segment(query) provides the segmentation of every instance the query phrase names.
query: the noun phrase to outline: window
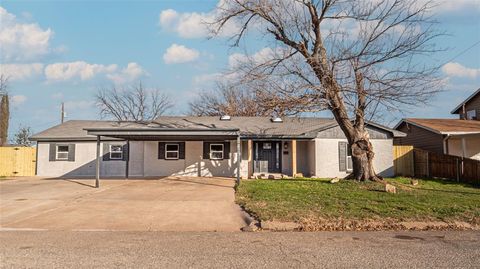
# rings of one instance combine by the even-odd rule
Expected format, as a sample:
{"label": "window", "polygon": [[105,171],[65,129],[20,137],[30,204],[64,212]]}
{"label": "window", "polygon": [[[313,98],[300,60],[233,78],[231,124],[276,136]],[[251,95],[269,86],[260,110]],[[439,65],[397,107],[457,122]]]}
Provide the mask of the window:
{"label": "window", "polygon": [[165,159],[170,160],[175,160],[179,159],[179,144],[166,144],[165,147]]}
{"label": "window", "polygon": [[69,150],[69,146],[67,145],[57,145],[56,148],[56,159],[59,160],[68,160]]}
{"label": "window", "polygon": [[210,144],[210,159],[219,160],[220,160],[224,159],[224,155],[223,157],[224,151],[224,145],[222,144]]}
{"label": "window", "polygon": [[264,142],[263,145],[263,149],[268,150],[272,149],[272,144],[268,142]]}
{"label": "window", "polygon": [[352,154],[351,146],[347,144],[346,147],[347,147],[346,151],[347,155],[346,153],[346,159],[347,171],[353,171]]}
{"label": "window", "polygon": [[119,160],[123,159],[123,146],[121,145],[110,145],[110,159],[115,160]]}
{"label": "window", "polygon": [[467,120],[472,120],[476,119],[476,110],[471,110],[467,111]]}

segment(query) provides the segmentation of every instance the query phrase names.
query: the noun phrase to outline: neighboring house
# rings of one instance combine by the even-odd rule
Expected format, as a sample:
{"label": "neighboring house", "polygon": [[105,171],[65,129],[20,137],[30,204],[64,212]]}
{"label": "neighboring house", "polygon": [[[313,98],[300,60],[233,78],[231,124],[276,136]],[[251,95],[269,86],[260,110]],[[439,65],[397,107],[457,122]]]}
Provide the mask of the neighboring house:
{"label": "neighboring house", "polygon": [[397,130],[407,134],[403,137],[395,138],[395,144],[400,145],[413,145],[414,147],[442,154],[446,154],[476,159],[480,159],[480,121],[463,120],[455,119],[428,119],[408,118],[401,121],[395,128]]}
{"label": "neighboring house", "polygon": [[[305,176],[328,177],[342,177],[348,175],[352,168],[350,152],[344,135],[337,124],[333,119],[319,118],[279,118],[271,119],[267,117],[161,117],[149,123],[71,120],[34,135],[31,140],[37,141],[38,154],[37,163],[37,174],[41,176],[90,177],[96,175],[96,161],[98,148],[100,177],[116,177],[197,176],[251,177],[257,174],[277,174],[294,175],[301,172]],[[367,127],[375,153],[374,165],[378,173],[383,176],[393,176],[393,138],[402,136],[402,133],[374,123],[369,123]],[[238,162],[237,147],[240,151],[241,161]]]}
{"label": "neighboring house", "polygon": [[480,160],[480,121],[477,115],[480,115],[480,88],[455,108],[451,113],[458,114],[460,119],[429,119],[409,118],[401,120],[396,126],[395,129],[406,134],[405,137],[395,138],[394,143],[398,145],[412,145],[417,148],[442,154],[446,154],[475,159]]}
{"label": "neighboring house", "polygon": [[480,88],[476,91],[464,101],[455,108],[451,113],[454,114],[459,114],[459,118],[462,119],[471,120],[475,120],[480,121]]}

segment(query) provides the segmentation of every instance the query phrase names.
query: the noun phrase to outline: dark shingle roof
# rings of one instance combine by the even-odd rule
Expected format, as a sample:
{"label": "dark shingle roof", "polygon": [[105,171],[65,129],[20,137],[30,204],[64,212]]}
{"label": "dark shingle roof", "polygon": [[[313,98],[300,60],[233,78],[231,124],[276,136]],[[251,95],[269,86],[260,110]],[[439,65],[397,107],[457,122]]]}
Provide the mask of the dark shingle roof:
{"label": "dark shingle roof", "polygon": [[[233,117],[228,121],[220,120],[220,117],[168,116],[162,116],[149,123],[105,121],[71,120],[43,131],[32,136],[32,140],[54,139],[65,140],[69,139],[74,140],[93,140],[96,136],[88,135],[86,129],[109,129],[113,128],[118,129],[152,130],[156,129],[160,130],[170,129],[187,130],[211,130],[232,129],[239,130],[242,135],[247,136],[286,137],[314,137],[319,130],[324,130],[336,126],[335,120],[330,118],[298,117],[287,117],[283,118],[283,122],[272,122],[271,118],[267,117]],[[373,124],[372,125],[390,132],[395,135],[398,132],[379,125]]]}
{"label": "dark shingle roof", "polygon": [[149,124],[153,127],[155,123],[162,128],[182,128],[205,129],[239,129],[242,134],[247,135],[266,135],[297,136],[305,134],[309,132],[314,131],[328,125],[335,123],[334,119],[325,118],[301,117],[286,117],[282,119],[284,121],[277,123],[272,121],[270,117],[231,117],[230,121],[220,120],[220,117],[192,117],[170,116],[166,116],[164,117],[160,117],[154,121],[154,124]]}
{"label": "dark shingle roof", "polygon": [[87,131],[83,128],[143,128],[147,126],[145,124],[130,122],[126,122],[106,121],[84,120],[71,120],[58,125],[57,125],[38,133],[34,134],[30,139],[32,140],[53,139],[53,138],[58,139],[67,140],[65,139],[78,140],[92,140],[96,138],[94,136],[87,135]]}

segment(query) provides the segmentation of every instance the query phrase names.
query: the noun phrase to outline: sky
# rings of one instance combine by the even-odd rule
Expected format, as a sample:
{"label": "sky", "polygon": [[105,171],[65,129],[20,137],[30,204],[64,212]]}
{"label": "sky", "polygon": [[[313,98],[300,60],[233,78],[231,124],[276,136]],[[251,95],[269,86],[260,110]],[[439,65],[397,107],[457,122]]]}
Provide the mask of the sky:
{"label": "sky", "polygon": [[[171,96],[176,104],[168,114],[183,115],[188,112],[188,104],[199,91],[211,89],[214,80],[219,78],[218,74],[227,68],[233,57],[244,49],[230,47],[225,36],[234,31],[234,27],[227,28],[220,38],[209,39],[203,22],[211,19],[219,0],[117,1],[46,1],[0,0],[0,72],[10,77],[9,89],[12,100],[10,134],[14,133],[22,126],[28,126],[37,132],[58,124],[60,120],[60,106],[64,101],[67,119],[101,119],[94,103],[94,95],[98,89],[112,86],[123,87],[142,81],[147,87],[157,88]],[[450,111],[473,92],[480,87],[480,0],[462,0],[450,1],[438,0],[435,10],[435,17],[439,23],[437,27],[448,34],[435,41],[447,50],[435,54],[428,60],[442,65],[441,74],[446,80],[444,91],[432,98],[431,105],[418,107],[395,115],[395,120],[405,117],[454,118]],[[268,47],[263,41],[252,38],[245,45],[252,54]],[[321,115],[330,117],[328,112]]]}

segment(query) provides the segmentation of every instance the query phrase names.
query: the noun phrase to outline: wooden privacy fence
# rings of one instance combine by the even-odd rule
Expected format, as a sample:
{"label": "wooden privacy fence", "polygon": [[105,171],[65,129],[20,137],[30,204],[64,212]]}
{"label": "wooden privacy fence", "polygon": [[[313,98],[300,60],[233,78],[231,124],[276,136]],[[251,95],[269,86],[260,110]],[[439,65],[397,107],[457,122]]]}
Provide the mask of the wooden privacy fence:
{"label": "wooden privacy fence", "polygon": [[452,179],[461,182],[476,184],[480,184],[480,161],[472,159],[449,155],[435,153],[419,149],[415,149],[411,146],[394,146],[394,166],[396,175],[418,177],[430,177]]}
{"label": "wooden privacy fence", "polygon": [[35,176],[36,156],[36,149],[31,147],[0,147],[0,176]]}
{"label": "wooden privacy fence", "polygon": [[402,176],[406,176],[413,177],[414,175],[414,171],[413,146],[396,146],[396,144],[393,148],[393,152],[394,166],[395,175]]}

